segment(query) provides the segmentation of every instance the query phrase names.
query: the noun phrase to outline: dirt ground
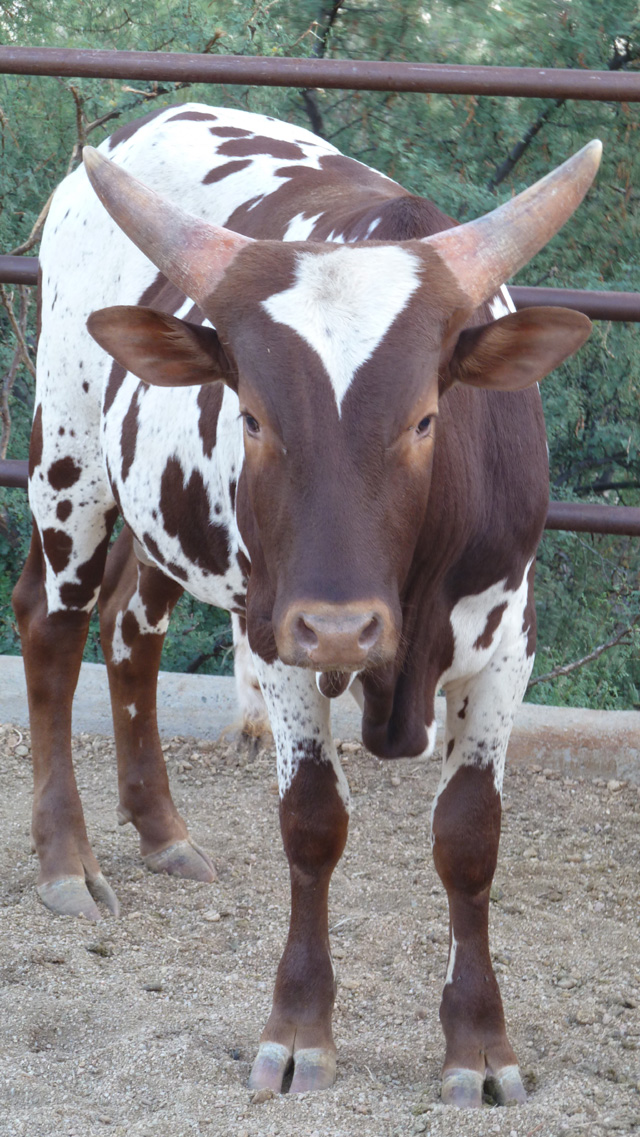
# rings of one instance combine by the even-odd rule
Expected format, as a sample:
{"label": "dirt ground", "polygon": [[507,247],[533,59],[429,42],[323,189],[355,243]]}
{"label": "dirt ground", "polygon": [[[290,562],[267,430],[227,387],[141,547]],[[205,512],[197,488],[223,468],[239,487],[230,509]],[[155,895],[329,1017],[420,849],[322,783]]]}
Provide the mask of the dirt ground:
{"label": "dirt ground", "polygon": [[123,916],[97,925],[49,915],[34,895],[36,863],[29,850],[31,779],[28,735],[0,725],[0,1134],[30,1137],[185,1137],[192,1134],[232,1137],[397,1137],[421,1133],[438,1137],[555,1137],[640,1131],[639,790],[623,783],[563,778],[533,765],[507,773],[501,855],[492,897],[492,947],[510,1031],[531,1094],[527,1106],[464,1113],[438,1104],[443,1041],[438,1020],[439,994],[446,970],[447,906],[430,858],[429,815],[439,764],[414,760],[383,764],[347,742],[343,756],[354,799],[350,839],[332,887],[332,946],[340,974],[334,1027],[339,1051],[337,1085],[323,1095],[280,1096],[256,1105],[246,1087],[250,1065],[270,1004],[271,985],[286,932],[289,878],[279,839],[274,759],[268,750],[240,758],[229,745],[173,739],[166,748],[175,796],[195,838],[214,856],[220,881],[210,886],[150,875],[139,863],[135,832],[117,827],[114,758],[111,740],[85,734],[76,738],[77,774],[94,849],[123,906]]}

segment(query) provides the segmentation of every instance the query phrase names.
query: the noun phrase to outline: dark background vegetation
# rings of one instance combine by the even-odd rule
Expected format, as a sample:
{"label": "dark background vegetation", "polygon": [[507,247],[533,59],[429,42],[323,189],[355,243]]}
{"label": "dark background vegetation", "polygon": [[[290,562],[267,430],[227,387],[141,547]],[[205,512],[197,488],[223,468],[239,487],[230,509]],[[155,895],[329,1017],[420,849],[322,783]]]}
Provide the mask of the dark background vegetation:
{"label": "dark background vegetation", "polygon": [[[638,214],[638,109],[636,105],[530,99],[292,90],[0,76],[0,251],[37,255],[38,220],[56,183],[77,163],[84,140],[97,145],[109,131],[153,107],[192,99],[266,112],[310,127],[353,156],[391,175],[413,192],[425,194],[462,221],[477,215],[524,188],[595,136],[605,142],[604,161],[597,183],[571,223],[518,276],[518,284],[630,290],[640,289]],[[0,10],[0,40],[11,44],[370,59],[628,70],[640,67],[639,5],[623,0],[455,0],[418,3],[413,0],[261,0],[157,0],[152,6],[145,0],[7,0]],[[538,563],[539,646],[536,676],[576,661],[617,637],[620,643],[567,675],[532,686],[529,697],[536,701],[611,708],[640,706],[639,617],[640,542],[634,539],[561,534],[545,534]],[[553,498],[640,505],[639,333],[636,325],[597,323],[588,346],[542,385],[549,439]],[[26,457],[34,382],[23,356],[34,358],[35,301],[24,291],[6,286],[0,297],[0,383],[2,387],[2,454]],[[226,615],[183,598],[166,643],[163,667],[180,670],[228,671],[230,639]],[[19,651],[9,600],[28,545],[29,517],[26,494],[0,488],[0,653]],[[96,631],[92,631],[86,658],[100,659]],[[23,329],[25,349],[18,348],[13,324]]]}

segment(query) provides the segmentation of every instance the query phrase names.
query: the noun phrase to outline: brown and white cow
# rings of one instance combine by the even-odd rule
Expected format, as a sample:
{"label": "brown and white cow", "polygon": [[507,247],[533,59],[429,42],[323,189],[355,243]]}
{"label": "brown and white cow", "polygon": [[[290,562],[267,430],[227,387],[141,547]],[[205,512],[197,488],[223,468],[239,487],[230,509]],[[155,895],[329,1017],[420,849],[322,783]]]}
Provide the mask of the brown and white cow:
{"label": "brown and white cow", "polygon": [[[89,845],[71,759],[71,708],[89,617],[98,596],[114,714],[122,819],[135,823],[150,868],[211,880],[211,863],[192,842],[170,796],[155,719],[155,684],[167,618],[182,590],[235,613],[240,652],[250,650],[276,740],[283,840],[291,869],[291,924],[250,1084],[280,1090],[286,1067],[294,1060],[293,1091],[327,1087],[336,1074],[331,1022],[335,983],[328,936],[327,889],[347,836],[349,792],[330,733],[330,698],[349,684],[362,706],[363,743],[386,759],[429,752],[435,741],[434,695],[442,685],[447,695],[446,751],[432,822],[433,853],[450,905],[450,951],[440,1015],[446,1039],[442,1095],[446,1103],[480,1105],[484,1079],[491,1074],[504,1102],[525,1098],[488,952],[488,905],[499,840],[503,767],[512,720],[530,674],[534,648],[533,564],[547,506],[547,453],[537,381],[581,345],[591,328],[585,316],[558,308],[514,312],[500,283],[527,262],[573,213],[595,174],[601,146],[592,143],[541,182],[480,220],[457,227],[434,207],[297,126],[246,113],[193,105],[161,111],[119,131],[59,187],[42,241],[42,329],[38,353],[38,392],[31,450],[30,500],[35,520],[31,553],[15,593],[30,699],[35,779],[33,837],[40,860],[39,896],[55,911],[97,917],[96,897],[116,913],[118,904]],[[129,525],[106,561],[109,538],[118,511]]]}

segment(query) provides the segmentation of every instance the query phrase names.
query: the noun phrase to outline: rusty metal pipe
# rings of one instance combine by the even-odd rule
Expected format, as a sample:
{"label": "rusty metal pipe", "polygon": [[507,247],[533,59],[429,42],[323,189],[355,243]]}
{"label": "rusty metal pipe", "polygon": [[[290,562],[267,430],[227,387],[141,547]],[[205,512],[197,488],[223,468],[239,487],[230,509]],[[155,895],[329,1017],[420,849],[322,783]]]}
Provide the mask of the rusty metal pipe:
{"label": "rusty metal pipe", "polygon": [[509,291],[518,309],[536,306],[562,306],[582,312],[592,319],[616,321],[640,322],[640,293],[629,292],[577,290],[541,287],[510,286]]}
{"label": "rusty metal pipe", "polygon": [[[563,306],[583,312],[592,319],[634,322],[640,322],[640,293],[628,292],[576,290],[518,286],[510,286],[510,293],[518,309],[534,306]],[[37,284],[38,258],[0,256],[0,283],[9,283],[33,285]]]}
{"label": "rusty metal pipe", "polygon": [[588,503],[568,503],[552,501],[549,505],[545,528],[549,530],[564,530],[576,532],[587,532],[616,535],[640,536],[640,508]]}
{"label": "rusty metal pipe", "polygon": [[10,283],[22,285],[36,285],[38,280],[38,258],[34,257],[6,256],[0,256],[0,283]]}
{"label": "rusty metal pipe", "polygon": [[20,460],[0,459],[0,487],[27,489],[28,476],[28,462],[25,460]]}
{"label": "rusty metal pipe", "polygon": [[274,58],[176,53],[2,46],[0,50],[0,72],[18,74],[229,84],[439,93],[582,99],[597,101],[640,101],[640,73],[542,68],[496,67],[477,65],[323,59]]}
{"label": "rusty metal pipe", "polygon": [[[617,535],[640,536],[640,508],[590,504],[550,502],[546,523],[546,529],[601,533]],[[6,460],[0,460],[0,486],[26,489],[29,463],[25,460]]]}

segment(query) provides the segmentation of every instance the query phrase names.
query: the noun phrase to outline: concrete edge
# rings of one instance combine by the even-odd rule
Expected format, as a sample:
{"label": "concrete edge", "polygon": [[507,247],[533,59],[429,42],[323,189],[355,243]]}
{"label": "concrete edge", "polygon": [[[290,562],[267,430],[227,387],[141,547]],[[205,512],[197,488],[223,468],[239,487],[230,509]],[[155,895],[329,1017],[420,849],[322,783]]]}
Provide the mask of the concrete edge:
{"label": "concrete edge", "polygon": [[[510,742],[508,760],[512,764],[535,765],[571,776],[583,775],[629,781],[640,784],[640,711],[600,711],[523,704],[519,709]],[[160,672],[158,689],[158,718],[162,738],[178,736],[217,740],[238,718],[234,679],[228,678]],[[112,730],[106,669],[102,665],[87,663],[82,665],[74,706],[73,725],[74,732],[88,732],[111,736]],[[28,712],[22,657],[0,656],[0,722],[28,728]],[[360,739],[360,714],[351,696],[347,694],[335,702],[332,709],[334,735],[344,740]],[[441,743],[445,711],[445,698],[437,698],[436,703],[438,738]]]}

